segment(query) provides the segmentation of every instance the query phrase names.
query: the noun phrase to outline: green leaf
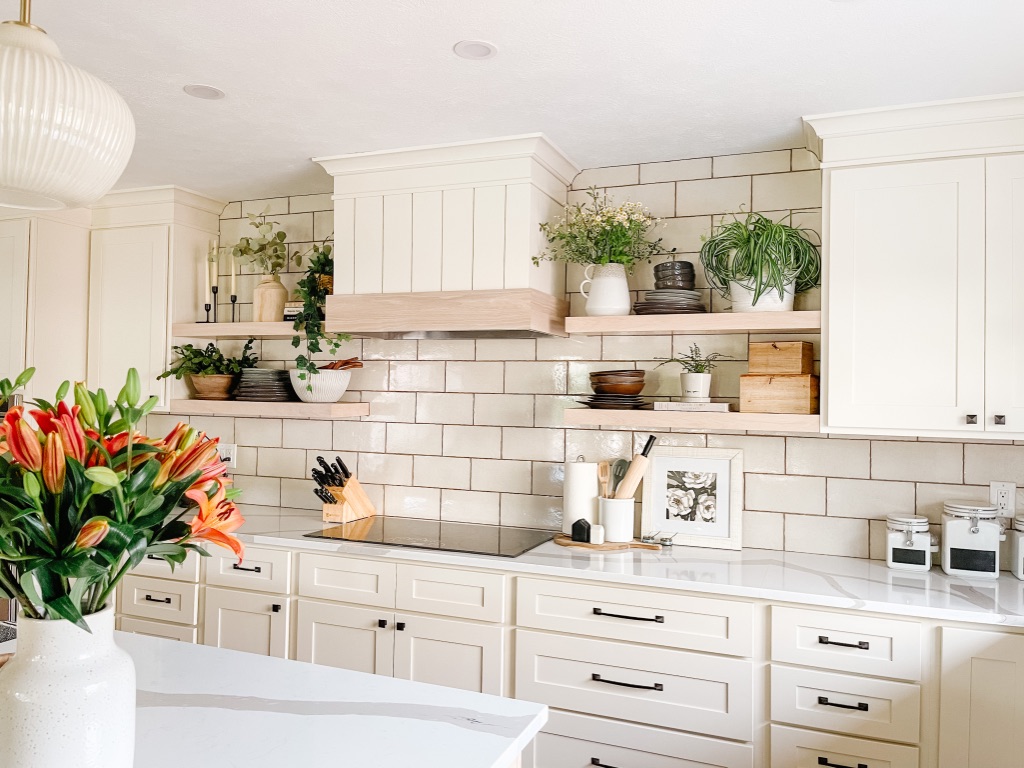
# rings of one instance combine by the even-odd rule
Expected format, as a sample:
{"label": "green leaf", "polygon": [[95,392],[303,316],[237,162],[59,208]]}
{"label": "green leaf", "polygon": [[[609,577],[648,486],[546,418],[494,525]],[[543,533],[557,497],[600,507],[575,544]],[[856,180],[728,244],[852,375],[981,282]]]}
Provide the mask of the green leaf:
{"label": "green leaf", "polygon": [[53,614],[69,621],[87,632],[91,632],[81,613],[80,609],[71,599],[69,595],[64,595],[45,603],[46,608]]}

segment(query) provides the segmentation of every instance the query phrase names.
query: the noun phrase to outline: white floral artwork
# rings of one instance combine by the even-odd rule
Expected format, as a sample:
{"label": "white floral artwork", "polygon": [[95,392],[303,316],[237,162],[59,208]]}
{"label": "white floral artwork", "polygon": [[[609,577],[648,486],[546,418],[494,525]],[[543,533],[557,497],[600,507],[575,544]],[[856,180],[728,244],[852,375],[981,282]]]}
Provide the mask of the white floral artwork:
{"label": "white floral artwork", "polygon": [[666,474],[667,480],[666,507],[666,519],[678,519],[683,521],[712,523],[716,521],[717,507],[717,473],[668,470]]}

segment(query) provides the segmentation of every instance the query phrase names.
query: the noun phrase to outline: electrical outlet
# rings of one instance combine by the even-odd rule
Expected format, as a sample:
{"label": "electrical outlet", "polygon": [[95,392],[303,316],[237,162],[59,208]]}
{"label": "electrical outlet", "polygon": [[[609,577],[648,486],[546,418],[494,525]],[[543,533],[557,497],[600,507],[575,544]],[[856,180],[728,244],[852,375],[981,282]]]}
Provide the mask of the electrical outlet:
{"label": "electrical outlet", "polygon": [[237,467],[237,454],[238,450],[236,444],[219,443],[218,449],[221,460],[225,462],[228,468],[232,469]]}
{"label": "electrical outlet", "polygon": [[990,483],[990,502],[997,507],[999,516],[1008,517],[1013,517],[1015,514],[1016,492],[1016,486],[1014,483],[994,481]]}

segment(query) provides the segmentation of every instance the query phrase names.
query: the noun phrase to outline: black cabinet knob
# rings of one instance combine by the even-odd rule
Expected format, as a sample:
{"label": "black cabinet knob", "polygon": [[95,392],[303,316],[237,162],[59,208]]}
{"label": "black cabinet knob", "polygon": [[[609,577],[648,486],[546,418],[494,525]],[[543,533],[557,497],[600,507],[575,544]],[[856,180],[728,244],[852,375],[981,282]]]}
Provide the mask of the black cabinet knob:
{"label": "black cabinet knob", "polygon": [[279,604],[273,604],[272,607],[272,612],[277,613],[278,613],[282,610],[282,606]]}
{"label": "black cabinet knob", "polygon": [[379,619],[377,623],[378,627],[383,629],[387,627],[388,623],[389,622],[385,619]]}
{"label": "black cabinet knob", "polygon": [[396,629],[399,631],[404,631],[406,627],[406,623],[404,622],[397,622],[396,625]]}

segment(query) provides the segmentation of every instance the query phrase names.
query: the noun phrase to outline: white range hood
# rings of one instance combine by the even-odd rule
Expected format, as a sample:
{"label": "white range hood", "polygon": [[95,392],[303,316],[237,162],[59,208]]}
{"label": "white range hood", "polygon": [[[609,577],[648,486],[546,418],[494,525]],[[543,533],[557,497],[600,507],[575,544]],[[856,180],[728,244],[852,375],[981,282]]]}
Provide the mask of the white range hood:
{"label": "white range hood", "polygon": [[327,298],[327,330],[393,338],[516,337],[563,335],[566,311],[564,265],[547,262],[535,267],[531,259],[545,248],[546,240],[538,225],[561,215],[569,185],[579,169],[540,133],[489,140],[336,156],[316,159],[334,178],[335,228],[335,266],[334,295]]}

